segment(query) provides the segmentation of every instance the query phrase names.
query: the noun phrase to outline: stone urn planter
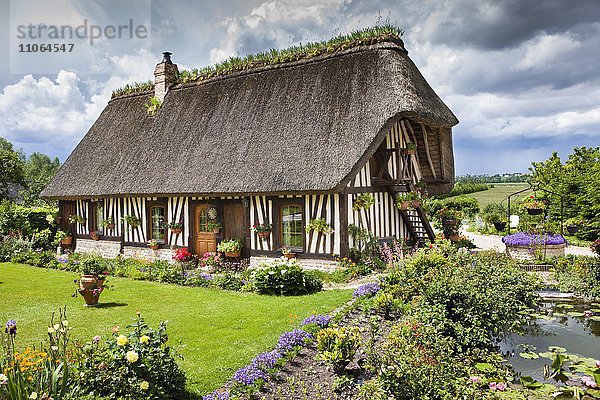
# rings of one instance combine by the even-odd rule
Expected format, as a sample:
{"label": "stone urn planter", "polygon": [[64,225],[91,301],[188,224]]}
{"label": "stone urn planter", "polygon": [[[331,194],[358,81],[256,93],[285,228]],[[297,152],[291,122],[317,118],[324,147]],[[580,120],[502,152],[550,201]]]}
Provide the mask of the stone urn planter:
{"label": "stone urn planter", "polygon": [[565,254],[566,241],[561,235],[553,234],[533,234],[525,232],[517,232],[517,233],[505,236],[502,240],[506,247],[506,253],[514,259],[534,259],[539,258],[544,259],[553,257],[564,256]]}
{"label": "stone urn planter", "polygon": [[268,239],[271,233],[270,231],[260,231],[262,232],[257,232],[258,237],[262,239]]}
{"label": "stone urn planter", "polygon": [[100,296],[104,288],[105,277],[96,275],[82,275],[79,280],[79,287],[78,291],[82,296],[87,306],[93,306],[97,305]]}

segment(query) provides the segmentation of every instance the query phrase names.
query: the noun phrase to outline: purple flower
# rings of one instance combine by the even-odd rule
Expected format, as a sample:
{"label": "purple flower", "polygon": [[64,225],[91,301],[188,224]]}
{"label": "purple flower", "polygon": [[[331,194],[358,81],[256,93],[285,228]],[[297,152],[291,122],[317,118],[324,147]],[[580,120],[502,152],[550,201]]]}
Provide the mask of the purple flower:
{"label": "purple flower", "polygon": [[285,332],[281,335],[279,339],[276,347],[276,351],[283,353],[293,350],[294,347],[299,346],[304,346],[307,339],[311,339],[314,337],[309,333],[300,329],[296,329],[292,331]]}
{"label": "purple flower", "polygon": [[302,321],[301,326],[307,325],[314,324],[322,328],[324,328],[328,326],[331,321],[331,316],[327,315],[315,315],[313,314]]}
{"label": "purple flower", "polygon": [[356,298],[366,296],[371,296],[381,290],[380,284],[376,283],[368,283],[360,286],[354,291],[353,296],[354,297]]}
{"label": "purple flower", "polygon": [[5,332],[10,335],[13,336],[15,336],[17,332],[17,325],[16,321],[11,319],[12,320],[7,321],[6,323]]}
{"label": "purple flower", "polygon": [[249,386],[260,380],[265,381],[269,378],[268,377],[265,372],[262,371],[253,365],[249,365],[236,371],[233,377],[233,380],[243,385]]}
{"label": "purple flower", "polygon": [[201,273],[200,276],[202,278],[205,280],[210,281],[214,280],[214,277],[210,274],[205,273]]}
{"label": "purple flower", "polygon": [[252,360],[251,365],[259,369],[260,370],[265,371],[274,368],[277,362],[282,356],[277,350],[274,350],[269,352],[265,352],[258,355]]}
{"label": "purple flower", "polygon": [[206,395],[202,397],[202,400],[229,400],[229,392],[226,391],[220,392],[216,389],[213,393]]}
{"label": "purple flower", "polygon": [[517,233],[506,236],[502,238],[502,242],[507,245],[518,246],[552,245],[558,245],[566,243],[564,237],[558,234],[532,234],[524,232],[517,232]]}

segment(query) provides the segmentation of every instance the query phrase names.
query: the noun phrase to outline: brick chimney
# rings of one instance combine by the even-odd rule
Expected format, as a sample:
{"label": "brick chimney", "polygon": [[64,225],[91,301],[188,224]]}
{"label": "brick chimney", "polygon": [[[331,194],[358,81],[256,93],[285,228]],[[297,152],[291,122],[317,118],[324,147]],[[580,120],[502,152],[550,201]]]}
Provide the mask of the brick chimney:
{"label": "brick chimney", "polygon": [[163,59],[160,63],[156,65],[154,72],[155,80],[155,97],[162,102],[172,84],[173,85],[176,81],[178,70],[177,65],[172,63],[171,58],[171,52],[163,52]]}

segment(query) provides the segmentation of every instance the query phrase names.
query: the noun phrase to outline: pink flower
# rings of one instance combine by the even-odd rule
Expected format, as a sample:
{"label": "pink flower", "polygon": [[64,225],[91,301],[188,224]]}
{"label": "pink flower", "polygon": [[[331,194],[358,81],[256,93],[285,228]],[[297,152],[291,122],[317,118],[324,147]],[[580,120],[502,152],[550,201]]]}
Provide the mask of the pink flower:
{"label": "pink flower", "polygon": [[595,388],[598,386],[594,379],[592,377],[585,375],[581,377],[582,383],[586,386],[590,387],[591,388]]}
{"label": "pink flower", "polygon": [[475,383],[479,382],[480,378],[477,376],[472,376],[468,379],[472,382]]}
{"label": "pink flower", "polygon": [[584,312],[584,316],[589,318],[590,317],[594,315],[593,311],[589,310],[585,310]]}
{"label": "pink flower", "polygon": [[489,385],[490,390],[496,390],[496,387],[497,383],[495,382],[490,382]]}
{"label": "pink flower", "polygon": [[101,337],[98,335],[97,335],[93,337],[93,343],[98,343],[100,341]]}
{"label": "pink flower", "polygon": [[506,388],[506,384],[503,382],[499,382],[498,384],[497,382],[496,389],[499,391],[504,391]]}
{"label": "pink flower", "polygon": [[600,368],[600,361],[598,360],[596,360],[595,363],[597,368]]}

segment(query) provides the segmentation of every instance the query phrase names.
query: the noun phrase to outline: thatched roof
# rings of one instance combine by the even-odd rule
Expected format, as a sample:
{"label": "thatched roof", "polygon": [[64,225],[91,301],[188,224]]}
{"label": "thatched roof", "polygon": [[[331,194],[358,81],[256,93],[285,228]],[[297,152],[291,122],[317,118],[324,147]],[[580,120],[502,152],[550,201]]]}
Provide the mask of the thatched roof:
{"label": "thatched roof", "polygon": [[197,83],[176,86],[169,91],[161,108],[154,117],[149,117],[144,106],[148,101],[148,94],[121,97],[111,101],[41,195],[47,198],[72,198],[120,195],[228,194],[328,191],[343,186],[358,163],[366,161],[391,123],[401,117],[408,117],[431,126],[451,127],[459,122],[423,78],[400,43],[388,43],[358,47],[332,55],[242,72]]}

